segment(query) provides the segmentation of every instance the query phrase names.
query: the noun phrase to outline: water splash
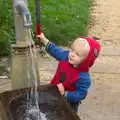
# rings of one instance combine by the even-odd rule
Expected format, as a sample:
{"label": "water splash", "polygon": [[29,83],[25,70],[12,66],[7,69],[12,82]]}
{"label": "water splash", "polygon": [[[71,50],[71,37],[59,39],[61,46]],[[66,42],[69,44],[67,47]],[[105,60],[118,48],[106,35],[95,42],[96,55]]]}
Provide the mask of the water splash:
{"label": "water splash", "polygon": [[[40,112],[39,109],[38,109],[35,107],[32,108],[27,111],[27,118],[26,116],[25,120],[47,120],[46,115]],[[39,116],[40,113],[40,118]]]}
{"label": "water splash", "polygon": [[22,105],[18,108],[16,112],[17,114],[17,119],[20,120],[47,120],[46,114],[44,114],[41,112],[40,111],[36,106],[37,105],[29,105],[29,106],[24,104],[23,102],[23,105]]}
{"label": "water splash", "polygon": [[[36,67],[36,60],[35,62],[36,58],[36,50],[34,45],[33,48],[31,46],[32,40],[30,39],[31,37],[32,32],[30,28],[28,31],[28,38],[30,41],[29,42],[29,51],[28,51],[29,53],[27,53],[27,62],[28,60],[27,67],[28,72],[27,70],[28,85],[30,86],[31,83],[30,78],[32,78],[32,82],[34,86],[34,87],[35,88],[31,87],[31,91],[30,96],[28,92],[27,93],[27,100],[30,102],[27,102],[27,106],[25,115],[27,113],[28,116],[30,116],[25,119],[26,120],[31,120],[29,117],[31,117],[35,119],[35,120],[39,120],[43,119],[41,118],[43,115],[40,111],[38,103],[38,93],[37,91],[38,81]],[[33,74],[31,75],[29,68],[29,66],[32,66]],[[30,53],[30,58],[31,62],[29,60],[29,55]],[[34,103],[34,107],[32,106]],[[46,120],[48,119],[44,119],[42,120]]]}

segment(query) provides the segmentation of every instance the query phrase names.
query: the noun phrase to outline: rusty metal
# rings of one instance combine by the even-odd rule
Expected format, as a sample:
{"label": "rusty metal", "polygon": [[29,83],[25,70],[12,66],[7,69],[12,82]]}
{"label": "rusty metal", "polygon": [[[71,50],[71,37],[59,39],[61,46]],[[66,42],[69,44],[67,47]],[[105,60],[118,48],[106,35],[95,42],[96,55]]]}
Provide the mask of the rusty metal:
{"label": "rusty metal", "polygon": [[[42,85],[37,88],[39,96],[38,100],[40,111],[45,114],[46,114],[47,119],[52,120],[80,120],[80,118],[78,116],[71,107],[66,101],[59,93],[56,86],[50,85]],[[21,106],[25,105],[25,101],[27,100],[27,97],[24,97],[28,94],[26,93],[30,93],[31,89],[29,88],[23,88],[25,89],[14,90],[6,92],[0,94],[0,112],[2,113],[1,116],[1,120],[21,120],[25,119],[22,117],[24,117],[23,113],[25,113],[25,109],[21,109],[24,111],[22,112],[21,112],[17,109]],[[31,120],[35,120],[37,119],[33,119]]]}

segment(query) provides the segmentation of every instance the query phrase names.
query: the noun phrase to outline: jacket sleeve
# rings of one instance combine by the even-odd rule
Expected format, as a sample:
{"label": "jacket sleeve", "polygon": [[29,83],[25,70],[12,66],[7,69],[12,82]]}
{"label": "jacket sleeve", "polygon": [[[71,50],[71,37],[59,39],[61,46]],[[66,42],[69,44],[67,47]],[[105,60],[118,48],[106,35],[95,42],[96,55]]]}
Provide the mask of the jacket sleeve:
{"label": "jacket sleeve", "polygon": [[91,79],[89,75],[90,74],[86,72],[84,73],[80,73],[79,79],[78,80],[76,84],[76,91],[71,92],[67,91],[66,90],[64,97],[68,100],[66,101],[73,102],[79,102],[84,99],[91,84]]}
{"label": "jacket sleeve", "polygon": [[50,42],[49,42],[47,46],[46,47],[46,51],[53,57],[57,60],[59,61],[62,60],[68,60],[68,58],[69,50],[64,50],[58,47],[54,44]]}

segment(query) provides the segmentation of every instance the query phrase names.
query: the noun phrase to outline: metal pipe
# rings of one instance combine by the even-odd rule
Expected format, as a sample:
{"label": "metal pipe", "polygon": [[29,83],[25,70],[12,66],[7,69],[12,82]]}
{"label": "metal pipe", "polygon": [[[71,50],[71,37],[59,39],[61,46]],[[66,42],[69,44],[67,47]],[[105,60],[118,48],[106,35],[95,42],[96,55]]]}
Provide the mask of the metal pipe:
{"label": "metal pipe", "polygon": [[41,34],[41,30],[40,19],[40,0],[36,0],[35,2],[36,14],[36,34],[39,35]]}
{"label": "metal pipe", "polygon": [[31,15],[29,10],[27,6],[23,0],[18,1],[15,5],[16,10],[17,10],[22,17],[24,22],[24,27],[26,27],[31,28],[32,24]]}
{"label": "metal pipe", "polygon": [[[12,89],[26,88],[27,87],[34,86],[33,80],[34,78],[32,67],[31,65],[32,63],[31,55],[29,51],[29,48],[31,45],[34,46],[34,42],[31,33],[31,24],[32,26],[31,16],[29,10],[27,6],[27,0],[12,0],[13,6],[13,12],[16,36],[16,44],[13,44],[12,47],[11,64],[11,77]],[[37,73],[37,78],[39,81],[39,73],[37,67],[37,62],[35,62],[35,69]],[[29,76],[28,76],[27,72],[28,73],[29,71]],[[34,58],[33,58],[34,60],[36,59]],[[32,50],[33,52],[33,49]]]}
{"label": "metal pipe", "polygon": [[15,30],[16,36],[16,42],[15,46],[18,47],[26,47],[30,45],[30,41],[32,41],[31,44],[32,46],[34,43],[34,42],[30,34],[29,29],[31,29],[32,25],[31,15],[29,10],[28,8],[28,4],[27,0],[12,0],[13,11],[14,21]]}

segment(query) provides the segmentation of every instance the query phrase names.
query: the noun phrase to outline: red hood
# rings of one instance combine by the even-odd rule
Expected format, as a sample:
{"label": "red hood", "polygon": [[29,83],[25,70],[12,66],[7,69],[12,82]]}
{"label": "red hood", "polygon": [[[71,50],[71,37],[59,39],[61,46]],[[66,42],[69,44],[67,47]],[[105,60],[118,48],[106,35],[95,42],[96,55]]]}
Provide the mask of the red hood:
{"label": "red hood", "polygon": [[88,37],[84,37],[88,42],[90,46],[90,50],[87,57],[85,58],[83,62],[79,65],[78,69],[81,71],[85,71],[83,72],[89,71],[89,69],[94,63],[96,59],[100,52],[100,46],[99,42],[92,38]]}

